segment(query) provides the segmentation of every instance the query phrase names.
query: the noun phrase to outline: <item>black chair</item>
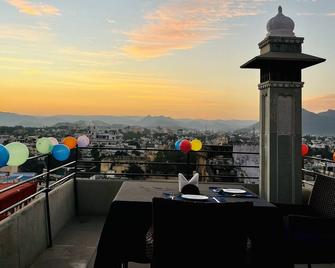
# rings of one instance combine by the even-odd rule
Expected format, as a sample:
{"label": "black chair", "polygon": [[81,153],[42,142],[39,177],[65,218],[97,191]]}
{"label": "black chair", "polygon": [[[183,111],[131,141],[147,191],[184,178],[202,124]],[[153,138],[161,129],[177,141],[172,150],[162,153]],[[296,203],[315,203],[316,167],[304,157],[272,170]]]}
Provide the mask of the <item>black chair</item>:
{"label": "black chair", "polygon": [[200,191],[198,187],[196,185],[192,184],[187,184],[182,188],[181,193],[184,194],[189,194],[200,195]]}
{"label": "black chair", "polygon": [[286,222],[285,226],[287,231],[287,240],[292,262],[308,264],[309,268],[311,263],[319,264],[320,263],[335,263],[335,251],[334,247],[335,243],[335,178],[324,176],[317,176],[314,187],[307,205],[292,205],[276,204],[281,210],[285,218]]}
{"label": "black chair", "polygon": [[197,267],[246,267],[247,261],[247,240],[249,231],[247,222],[253,205],[251,202],[227,203],[194,202],[153,198],[153,246],[152,267],[157,268],[161,268],[182,267],[186,268]]}

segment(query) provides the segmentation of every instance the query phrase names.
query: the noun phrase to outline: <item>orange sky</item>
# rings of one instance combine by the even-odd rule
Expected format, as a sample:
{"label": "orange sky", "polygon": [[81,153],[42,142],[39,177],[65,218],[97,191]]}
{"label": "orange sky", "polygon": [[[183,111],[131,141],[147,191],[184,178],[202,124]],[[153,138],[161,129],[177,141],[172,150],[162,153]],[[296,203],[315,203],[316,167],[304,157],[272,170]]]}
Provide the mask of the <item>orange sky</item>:
{"label": "orange sky", "polygon": [[[182,0],[156,1],[124,0],[119,2],[103,0],[98,5],[86,0],[81,2],[67,1],[63,3],[47,0],[40,3],[24,0],[7,0],[0,3],[0,73],[1,111],[40,115],[66,114],[165,115],[177,118],[231,119],[258,119],[258,92],[259,71],[241,70],[239,66],[259,53],[257,45],[266,35],[266,21],[276,14],[277,3],[269,1],[249,0]],[[283,0],[284,13],[295,19],[297,36],[306,36],[304,48],[310,54],[327,58],[326,63],[304,72],[305,86],[303,90],[304,106],[312,111],[322,111],[335,107],[335,98],[333,92],[333,73],[335,56],[331,56],[333,40],[330,25],[334,25],[335,3],[327,0],[323,4],[307,1],[296,4],[291,1]]]}

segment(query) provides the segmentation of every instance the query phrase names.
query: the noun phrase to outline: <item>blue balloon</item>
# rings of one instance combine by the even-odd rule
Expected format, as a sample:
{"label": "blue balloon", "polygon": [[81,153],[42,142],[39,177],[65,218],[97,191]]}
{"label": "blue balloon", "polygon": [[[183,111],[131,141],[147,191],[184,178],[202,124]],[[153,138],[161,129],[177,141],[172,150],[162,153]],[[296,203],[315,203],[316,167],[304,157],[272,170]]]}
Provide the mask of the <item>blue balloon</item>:
{"label": "blue balloon", "polygon": [[179,140],[175,142],[175,148],[176,150],[180,150],[180,144],[182,140]]}
{"label": "blue balloon", "polygon": [[8,151],[6,147],[0,144],[0,168],[6,166],[9,159],[9,155],[10,156]]}
{"label": "blue balloon", "polygon": [[64,161],[68,159],[70,155],[70,151],[69,147],[63,144],[57,144],[56,146],[55,144],[52,150],[52,154],[55,159],[59,161]]}

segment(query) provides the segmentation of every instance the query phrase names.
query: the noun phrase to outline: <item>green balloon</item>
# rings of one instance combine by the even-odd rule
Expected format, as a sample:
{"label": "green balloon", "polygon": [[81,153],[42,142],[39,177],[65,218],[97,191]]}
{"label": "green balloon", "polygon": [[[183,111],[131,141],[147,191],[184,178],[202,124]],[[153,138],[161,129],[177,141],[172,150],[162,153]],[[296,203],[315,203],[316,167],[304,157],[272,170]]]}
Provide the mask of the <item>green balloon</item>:
{"label": "green balloon", "polygon": [[41,138],[36,141],[36,148],[39,153],[43,154],[47,154],[51,152],[53,147],[51,140],[48,138],[44,138],[46,137],[42,138]]}
{"label": "green balloon", "polygon": [[9,159],[7,163],[8,166],[18,166],[24,164],[27,160],[29,156],[29,151],[26,145],[19,142],[14,142],[5,146],[9,153]]}

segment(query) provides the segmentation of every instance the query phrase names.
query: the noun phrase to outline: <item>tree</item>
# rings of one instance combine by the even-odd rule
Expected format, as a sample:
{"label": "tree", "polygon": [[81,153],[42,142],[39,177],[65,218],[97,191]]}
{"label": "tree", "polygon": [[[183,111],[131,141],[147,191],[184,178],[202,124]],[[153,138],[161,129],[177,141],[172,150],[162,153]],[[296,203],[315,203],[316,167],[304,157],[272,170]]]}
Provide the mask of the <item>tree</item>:
{"label": "tree", "polygon": [[[171,176],[176,175],[179,173],[187,174],[188,172],[191,173],[194,168],[194,165],[190,166],[186,165],[167,165],[153,164],[149,164],[148,167],[148,171],[154,174],[171,174]],[[187,163],[187,155],[179,151],[159,151],[156,155],[154,162],[165,163]],[[190,153],[190,164],[195,164],[196,162],[196,158],[195,154]]]}
{"label": "tree", "polygon": [[35,172],[39,174],[43,172],[44,164],[42,160],[36,159],[31,159],[33,160],[29,160],[19,167],[19,171],[22,172]]}
{"label": "tree", "polygon": [[[144,174],[144,172],[140,166],[135,164],[130,164],[128,168],[125,172],[125,173],[140,174]],[[128,177],[135,180],[135,179],[137,180],[144,179],[144,176],[134,175],[127,175],[127,177]]]}
{"label": "tree", "polygon": [[94,160],[95,161],[101,161],[100,153],[98,149],[97,148],[93,148],[92,150],[91,148],[91,156]]}
{"label": "tree", "polygon": [[[101,159],[100,153],[99,149],[95,148],[94,148],[92,149],[91,150],[91,155],[94,160],[95,161],[99,161],[100,163]],[[98,163],[94,165],[96,166],[95,167],[91,169],[94,172],[100,172],[100,164]]]}
{"label": "tree", "polygon": [[114,155],[115,158],[125,156],[129,156],[129,154],[125,151],[116,151]]}

